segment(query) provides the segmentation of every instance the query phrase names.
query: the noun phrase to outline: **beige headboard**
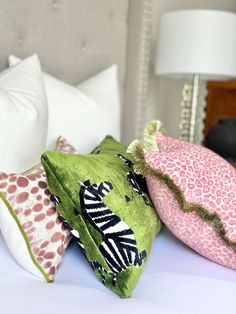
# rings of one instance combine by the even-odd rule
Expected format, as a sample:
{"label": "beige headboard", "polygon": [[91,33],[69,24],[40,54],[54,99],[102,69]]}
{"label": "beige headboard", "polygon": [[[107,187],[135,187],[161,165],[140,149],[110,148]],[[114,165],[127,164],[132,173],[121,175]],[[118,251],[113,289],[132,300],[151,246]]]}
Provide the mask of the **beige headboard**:
{"label": "beige headboard", "polygon": [[104,69],[114,63],[118,64],[120,84],[123,102],[123,140],[127,143],[137,136],[142,128],[145,120],[146,89],[148,74],[150,36],[151,30],[152,0],[0,0],[0,32],[1,36],[0,53],[0,70],[7,68],[7,58],[9,54],[14,54],[20,57],[25,57],[37,52],[39,56],[44,70],[69,83],[76,84]]}

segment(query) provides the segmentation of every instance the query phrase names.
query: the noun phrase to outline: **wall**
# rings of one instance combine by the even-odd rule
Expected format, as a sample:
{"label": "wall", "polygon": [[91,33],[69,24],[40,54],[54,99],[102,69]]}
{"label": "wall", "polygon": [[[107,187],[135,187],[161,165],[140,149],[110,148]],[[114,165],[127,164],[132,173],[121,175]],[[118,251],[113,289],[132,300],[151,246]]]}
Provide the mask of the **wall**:
{"label": "wall", "polygon": [[159,119],[163,121],[167,130],[169,135],[176,137],[178,137],[178,130],[180,111],[180,107],[182,88],[185,81],[173,79],[157,77],[154,74],[154,69],[153,62],[155,54],[156,45],[156,41],[158,30],[159,19],[162,13],[173,10],[184,9],[212,9],[236,12],[236,0],[153,0],[153,21],[152,40],[151,67],[149,84],[147,110],[147,121],[153,119]]}

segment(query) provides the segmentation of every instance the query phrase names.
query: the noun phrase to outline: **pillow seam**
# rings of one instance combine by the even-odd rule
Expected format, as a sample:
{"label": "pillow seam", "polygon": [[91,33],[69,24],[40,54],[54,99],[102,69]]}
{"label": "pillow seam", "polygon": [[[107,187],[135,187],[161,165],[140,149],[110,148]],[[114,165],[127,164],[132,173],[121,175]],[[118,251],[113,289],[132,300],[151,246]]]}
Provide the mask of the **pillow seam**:
{"label": "pillow seam", "polygon": [[[65,193],[66,193],[67,197],[71,200],[72,204],[75,205],[68,193],[65,189],[61,184],[56,175],[54,174],[49,166],[45,160],[44,159],[44,163],[46,166],[50,171],[56,180],[57,182]],[[83,217],[83,221],[86,227],[87,231],[91,238],[93,242],[97,248],[101,258],[102,258],[104,262],[110,271],[110,268],[105,260],[103,255],[101,253],[98,247],[96,241],[95,243],[94,239],[91,234],[88,228],[86,223],[85,222]],[[88,259],[87,256],[86,259]]]}
{"label": "pillow seam", "polygon": [[33,255],[29,241],[23,229],[19,220],[15,214],[12,208],[9,203],[2,194],[0,191],[0,197],[6,206],[13,219],[14,219],[25,242],[28,252],[33,263],[36,267],[40,271],[47,283],[51,283],[54,281],[50,279],[49,279],[48,275],[45,272],[37,262],[35,259],[34,255]]}

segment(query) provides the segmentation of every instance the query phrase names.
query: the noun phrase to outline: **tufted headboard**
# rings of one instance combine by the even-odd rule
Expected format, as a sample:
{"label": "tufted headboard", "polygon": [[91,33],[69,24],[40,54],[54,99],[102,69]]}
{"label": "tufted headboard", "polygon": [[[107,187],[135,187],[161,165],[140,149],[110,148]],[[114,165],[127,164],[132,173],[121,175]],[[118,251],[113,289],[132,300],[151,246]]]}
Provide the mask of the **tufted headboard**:
{"label": "tufted headboard", "polygon": [[145,113],[146,91],[148,75],[150,35],[151,31],[152,0],[29,0],[0,0],[0,31],[1,35],[0,56],[0,71],[7,67],[7,58],[9,54],[14,54],[20,57],[25,57],[37,52],[39,56],[44,70],[69,83],[76,84],[104,69],[110,65],[116,63],[119,70],[119,78],[123,102],[123,122],[122,134],[123,140],[127,143],[139,135],[145,121]]}

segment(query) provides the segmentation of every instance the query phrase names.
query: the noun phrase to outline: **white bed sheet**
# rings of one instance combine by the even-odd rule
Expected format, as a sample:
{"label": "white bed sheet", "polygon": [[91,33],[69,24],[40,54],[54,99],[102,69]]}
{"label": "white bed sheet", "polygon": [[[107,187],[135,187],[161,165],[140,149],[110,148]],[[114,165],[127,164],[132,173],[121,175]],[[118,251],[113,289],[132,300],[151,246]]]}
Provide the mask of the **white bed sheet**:
{"label": "white bed sheet", "polygon": [[153,248],[145,269],[131,299],[121,299],[104,287],[96,278],[84,258],[79,252],[75,244],[70,245],[53,284],[44,283],[20,267],[12,258],[0,236],[0,314],[63,314],[94,313],[98,314],[113,313],[153,313],[164,314],[168,313],[183,314],[206,314],[210,313],[229,314],[236,314],[235,294],[236,288],[236,275],[234,271],[209,261],[197,254],[174,238],[167,230],[163,230],[154,242]]}

